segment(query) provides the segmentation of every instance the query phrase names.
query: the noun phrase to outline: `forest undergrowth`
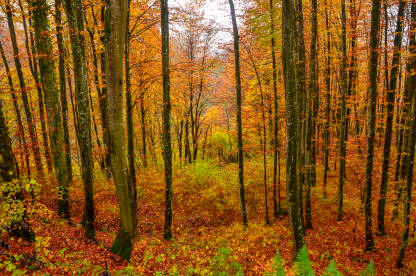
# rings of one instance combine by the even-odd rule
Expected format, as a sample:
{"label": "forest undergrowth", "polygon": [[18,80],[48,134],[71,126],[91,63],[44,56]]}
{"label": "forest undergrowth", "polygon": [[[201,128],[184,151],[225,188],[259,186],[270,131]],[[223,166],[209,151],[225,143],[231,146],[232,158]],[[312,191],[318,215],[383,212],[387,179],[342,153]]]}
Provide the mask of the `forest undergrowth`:
{"label": "forest undergrowth", "polygon": [[[36,235],[36,243],[31,243],[2,234],[3,244],[0,265],[14,275],[25,272],[40,275],[47,273],[51,275],[102,275],[103,270],[115,275],[220,275],[215,260],[219,258],[225,263],[221,265],[222,272],[232,272],[232,263],[241,264],[244,275],[261,275],[270,270],[278,248],[288,275],[295,275],[292,260],[293,253],[287,215],[274,219],[269,226],[265,226],[261,179],[262,172],[257,161],[253,159],[246,164],[246,187],[249,224],[247,228],[242,225],[239,209],[236,166],[215,161],[198,161],[191,165],[177,166],[174,171],[174,239],[170,242],[163,240],[164,195],[163,166],[141,169],[138,173],[138,231],[130,263],[108,251],[118,230],[118,205],[113,183],[96,169],[95,201],[96,205],[96,242],[86,239],[80,223],[83,205],[82,181],[78,180],[71,187],[71,200],[72,225],[58,218],[52,185],[46,185],[40,196],[40,201],[46,208],[39,209],[33,216],[30,223]],[[310,260],[317,275],[323,273],[331,261],[335,261],[339,270],[346,275],[356,275],[373,260],[378,275],[413,275],[416,271],[416,251],[415,232],[412,228],[404,269],[398,270],[394,268],[402,228],[400,220],[390,221],[391,207],[387,211],[387,236],[376,237],[376,251],[366,253],[363,248],[364,236],[362,206],[360,200],[364,178],[363,161],[353,146],[348,155],[355,160],[347,165],[347,179],[345,193],[345,214],[342,221],[336,221],[336,181],[337,177],[332,163],[327,189],[328,195],[324,198],[321,178],[322,162],[318,162],[317,172],[317,186],[312,189],[312,213],[314,221],[313,230],[307,230],[305,237]],[[282,170],[282,206],[285,206],[284,172]],[[375,166],[381,166],[381,151],[378,151]],[[376,205],[378,189],[373,199]],[[379,182],[379,176],[375,175],[375,182]],[[411,220],[415,221],[414,214]]]}

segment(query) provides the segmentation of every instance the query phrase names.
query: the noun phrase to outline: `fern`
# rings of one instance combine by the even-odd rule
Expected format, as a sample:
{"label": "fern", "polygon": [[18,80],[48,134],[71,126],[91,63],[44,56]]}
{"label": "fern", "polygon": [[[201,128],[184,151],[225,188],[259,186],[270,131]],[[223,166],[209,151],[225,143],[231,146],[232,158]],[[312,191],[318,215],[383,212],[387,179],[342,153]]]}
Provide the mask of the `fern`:
{"label": "fern", "polygon": [[371,261],[364,270],[359,273],[359,276],[374,276],[376,272],[375,270],[375,266],[373,261]]}
{"label": "fern", "polygon": [[333,260],[332,260],[329,265],[328,267],[323,274],[323,276],[342,276],[343,274],[338,271],[336,267],[335,261]]}
{"label": "fern", "polygon": [[272,271],[270,272],[265,272],[264,276],[286,276],[286,273],[284,269],[283,262],[283,261],[280,255],[279,250],[277,250],[276,254],[273,260],[272,267]]}
{"label": "fern", "polygon": [[306,250],[306,245],[302,247],[297,256],[295,263],[296,276],[313,276],[315,275],[310,261],[308,257],[307,248]]}

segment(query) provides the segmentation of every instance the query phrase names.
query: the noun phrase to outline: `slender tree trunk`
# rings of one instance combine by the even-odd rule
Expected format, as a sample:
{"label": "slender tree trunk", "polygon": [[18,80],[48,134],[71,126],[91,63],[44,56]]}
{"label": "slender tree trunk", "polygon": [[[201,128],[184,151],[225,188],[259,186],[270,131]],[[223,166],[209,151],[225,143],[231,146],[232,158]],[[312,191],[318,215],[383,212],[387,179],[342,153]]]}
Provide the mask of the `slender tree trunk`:
{"label": "slender tree trunk", "polygon": [[377,49],[378,45],[378,37],[380,21],[380,0],[373,0],[371,18],[370,45],[369,76],[369,83],[370,81],[368,92],[369,96],[368,119],[367,150],[366,173],[366,178],[364,190],[365,220],[365,247],[366,251],[374,250],[374,243],[372,231],[372,174],[373,170],[374,148],[376,117],[377,91],[377,81],[378,59],[379,54]]}
{"label": "slender tree trunk", "polygon": [[246,47],[251,64],[255,72],[257,81],[259,87],[260,93],[262,120],[262,136],[263,140],[261,141],[263,153],[263,181],[264,189],[265,211],[265,224],[270,226],[269,212],[268,207],[268,203],[267,180],[267,157],[266,153],[267,149],[267,142],[266,121],[266,117],[264,101],[264,95],[263,88],[260,75],[256,64],[251,53],[249,48]]}
{"label": "slender tree trunk", "polygon": [[386,234],[384,222],[385,209],[388,181],[388,174],[389,166],[393,124],[394,106],[396,91],[397,79],[399,71],[399,65],[401,57],[401,49],[403,33],[404,13],[405,13],[406,1],[401,0],[399,4],[395,34],[392,68],[391,70],[389,87],[387,91],[387,112],[385,130],[385,134],[383,156],[382,177],[380,191],[380,197],[378,203],[378,220],[377,233],[381,236]]}
{"label": "slender tree trunk", "polygon": [[328,11],[327,0],[325,0],[325,17],[327,37],[326,59],[326,75],[325,79],[326,89],[326,103],[325,116],[326,118],[324,134],[324,155],[325,153],[324,162],[324,189],[323,194],[325,199],[327,196],[327,183],[329,167],[329,155],[330,133],[330,129],[331,97],[331,46],[330,31]]}
{"label": "slender tree trunk", "polygon": [[[130,181],[133,188],[134,196],[134,201],[137,202],[136,172],[135,167],[135,161],[134,138],[134,133],[133,110],[131,90],[131,80],[130,61],[129,57],[130,53],[130,31],[129,27],[130,13],[130,4],[131,0],[128,0],[128,7],[126,28],[125,43],[125,67],[126,89],[126,115],[127,129],[128,155],[129,171]],[[136,220],[133,225],[137,225],[137,207],[132,211],[134,211],[134,217]]]}
{"label": "slender tree trunk", "polygon": [[[278,219],[280,207],[277,202],[277,189],[280,190],[280,186],[276,189],[277,182],[278,164],[280,156],[279,153],[279,148],[278,125],[278,107],[277,84],[277,75],[276,50],[276,39],[274,21],[274,5],[273,0],[270,0],[270,18],[271,44],[272,62],[273,86],[274,108],[274,116],[273,121],[274,125],[273,130],[273,205],[274,217]],[[280,204],[280,199],[278,203]]]}
{"label": "slender tree trunk", "polygon": [[286,140],[287,145],[286,150],[286,174],[287,200],[289,215],[289,219],[294,251],[297,254],[304,244],[304,231],[301,218],[299,197],[298,172],[297,168],[299,135],[298,127],[299,115],[299,102],[297,82],[296,71],[296,60],[295,56],[296,42],[295,38],[296,26],[294,5],[293,0],[282,0],[282,50],[283,66],[285,90],[286,106],[287,135]]}
{"label": "slender tree trunk", "polygon": [[7,2],[5,6],[6,6],[6,12],[9,30],[13,49],[14,59],[16,69],[20,86],[20,89],[23,101],[24,109],[28,126],[29,131],[29,135],[31,139],[32,145],[32,149],[35,161],[38,177],[43,178],[44,174],[43,171],[43,167],[40,154],[37,134],[35,128],[34,122],[29,104],[29,101],[27,93],[27,88],[25,82],[21,64],[20,62],[18,45],[14,26],[12,10],[9,2]]}
{"label": "slender tree trunk", "polygon": [[164,235],[164,239],[168,240],[172,240],[172,221],[173,217],[172,202],[173,198],[172,179],[172,156],[171,143],[170,124],[171,114],[170,91],[170,68],[169,35],[169,15],[168,0],[161,0],[161,19],[162,41],[162,60],[163,82],[163,134],[162,132],[163,140],[163,153],[165,165],[165,183],[166,187],[165,202],[165,214]]}
{"label": "slender tree trunk", "polygon": [[240,199],[242,219],[243,225],[247,226],[247,219],[245,198],[244,183],[244,154],[243,150],[242,127],[242,122],[241,107],[242,103],[241,96],[241,80],[240,75],[239,36],[236,17],[235,12],[233,0],[229,0],[233,29],[234,44],[235,64],[235,73],[236,89],[237,111],[237,133],[238,149],[239,181],[239,185]]}
{"label": "slender tree trunk", "polygon": [[95,226],[94,228],[95,218],[94,202],[93,193],[93,168],[92,149],[91,126],[91,118],[89,102],[89,94],[87,80],[86,59],[85,46],[83,9],[81,0],[64,0],[64,5],[70,29],[70,38],[72,49],[72,55],[74,68],[76,101],[78,113],[78,142],[80,149],[82,168],[82,176],[84,184],[84,194],[85,198],[84,207],[84,211],[82,223],[84,225],[86,238],[95,239]]}
{"label": "slender tree trunk", "polygon": [[313,96],[316,92],[317,85],[316,70],[317,48],[317,0],[312,0],[312,33],[310,54],[309,75],[309,88],[307,92],[306,103],[306,125],[305,156],[306,178],[305,176],[306,184],[305,213],[305,229],[312,229],[311,199],[311,187],[314,186],[313,173],[313,168],[315,167],[313,155],[313,142],[312,142],[314,130],[313,129],[313,102]]}
{"label": "slender tree trunk", "polygon": [[28,35],[26,19],[24,11],[23,6],[20,0],[18,2],[21,12],[24,31],[25,37],[25,43],[26,51],[28,58],[29,67],[32,75],[35,82],[35,86],[37,91],[38,99],[39,116],[41,124],[41,129],[43,140],[44,149],[44,153],[49,173],[52,172],[52,159],[50,150],[49,145],[47,132],[46,127],[44,109],[44,96],[42,91],[42,87],[39,79],[37,57],[31,54],[36,53],[35,45],[34,45],[32,33],[30,33],[31,42],[32,46],[32,51],[30,50],[29,43],[29,37]]}
{"label": "slender tree trunk", "polygon": [[57,40],[59,56],[58,55],[59,65],[59,74],[60,92],[60,96],[62,112],[62,120],[64,135],[65,151],[65,155],[68,174],[68,180],[72,183],[73,177],[71,155],[71,149],[69,132],[68,121],[68,107],[66,91],[66,85],[65,62],[65,49],[63,43],[62,27],[61,18],[61,12],[62,0],[55,0],[55,16],[57,35]]}
{"label": "slender tree trunk", "polygon": [[345,0],[341,0],[342,22],[342,41],[341,45],[342,51],[342,57],[341,80],[341,121],[339,141],[340,160],[339,173],[338,198],[338,210],[337,219],[338,221],[342,220],[343,212],[343,198],[345,178],[346,146],[345,139],[346,141],[347,120],[346,116],[347,110],[346,112],[347,77],[347,58],[346,23],[346,9]]}
{"label": "slender tree trunk", "polygon": [[140,98],[140,103],[141,121],[142,141],[142,157],[143,167],[147,167],[147,144],[146,135],[147,137],[146,128],[146,111],[144,105],[144,98],[145,94],[143,93]]}
{"label": "slender tree trunk", "polygon": [[297,79],[299,83],[297,86],[298,93],[297,94],[298,105],[297,110],[299,112],[298,117],[298,127],[297,131],[299,132],[298,136],[301,142],[297,143],[298,147],[297,152],[298,158],[297,167],[299,178],[299,183],[298,188],[299,194],[300,210],[302,225],[305,225],[303,215],[304,211],[303,204],[303,192],[305,177],[305,138],[306,127],[305,123],[306,109],[306,60],[305,53],[304,30],[303,5],[302,0],[295,0],[296,13],[295,16],[297,27],[295,34],[296,47],[297,67],[296,69]]}
{"label": "slender tree trunk", "polygon": [[41,81],[45,94],[46,106],[48,118],[49,134],[51,144],[53,160],[56,174],[58,181],[58,211],[60,216],[66,219],[70,219],[69,184],[65,155],[65,148],[61,114],[61,110],[57,81],[51,36],[47,35],[50,32],[48,19],[49,7],[46,0],[37,0],[30,2],[33,14],[33,23],[35,34],[35,38],[37,53],[39,57],[39,64]]}

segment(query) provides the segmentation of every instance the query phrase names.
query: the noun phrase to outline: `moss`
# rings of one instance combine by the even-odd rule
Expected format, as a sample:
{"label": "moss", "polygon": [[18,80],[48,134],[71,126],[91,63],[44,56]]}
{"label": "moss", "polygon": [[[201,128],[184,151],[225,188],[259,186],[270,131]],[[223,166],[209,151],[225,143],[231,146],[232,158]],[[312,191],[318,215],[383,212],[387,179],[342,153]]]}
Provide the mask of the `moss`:
{"label": "moss", "polygon": [[132,238],[128,233],[124,231],[120,231],[117,235],[113,243],[111,250],[111,252],[118,255],[124,259],[129,261],[131,253],[132,249]]}

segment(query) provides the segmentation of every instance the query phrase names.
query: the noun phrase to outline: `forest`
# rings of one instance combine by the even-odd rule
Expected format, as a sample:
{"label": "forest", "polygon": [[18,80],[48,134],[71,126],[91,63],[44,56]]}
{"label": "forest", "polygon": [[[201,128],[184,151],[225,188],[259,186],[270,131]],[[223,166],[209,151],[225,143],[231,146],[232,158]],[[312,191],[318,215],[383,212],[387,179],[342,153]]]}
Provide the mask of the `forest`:
{"label": "forest", "polygon": [[414,178],[416,131],[416,0],[52,0],[0,0],[0,275],[210,275],[214,276],[239,275],[416,275],[416,208]]}

